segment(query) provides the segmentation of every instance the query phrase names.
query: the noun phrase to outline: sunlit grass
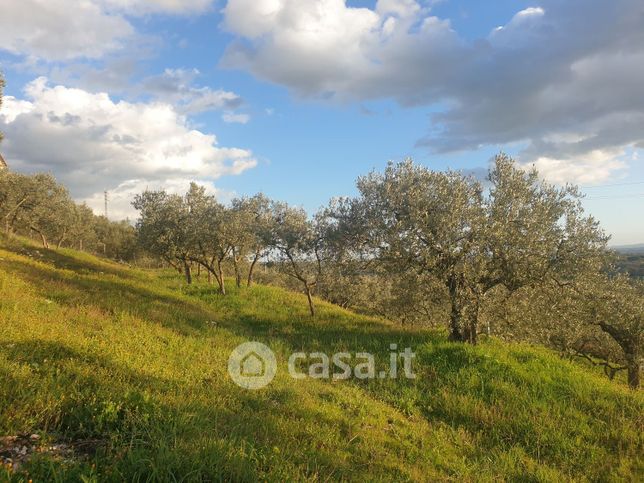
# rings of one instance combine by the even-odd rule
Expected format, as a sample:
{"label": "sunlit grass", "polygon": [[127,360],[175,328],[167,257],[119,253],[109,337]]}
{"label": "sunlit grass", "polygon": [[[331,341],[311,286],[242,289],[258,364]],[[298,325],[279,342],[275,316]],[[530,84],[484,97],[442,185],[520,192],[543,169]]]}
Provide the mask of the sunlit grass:
{"label": "sunlit grass", "polygon": [[[476,347],[450,343],[438,332],[398,327],[385,321],[357,315],[319,301],[318,317],[310,319],[304,297],[272,287],[233,288],[225,298],[203,280],[188,288],[174,271],[140,271],[69,250],[45,251],[20,240],[0,244],[0,436],[37,433],[46,442],[67,442],[75,448],[75,457],[64,459],[45,454],[34,458],[18,473],[0,469],[0,478],[22,481],[80,480],[248,481],[345,480],[423,481],[432,480],[490,480],[542,481],[569,480],[634,481],[642,478],[642,396],[541,348],[487,341]],[[378,370],[387,364],[390,343],[416,350],[415,379],[357,381],[293,380],[287,374],[286,361],[291,351],[371,352],[380,359]],[[277,353],[279,369],[276,379],[265,389],[253,392],[239,388],[227,376],[227,358],[234,346],[251,339],[266,343]]]}

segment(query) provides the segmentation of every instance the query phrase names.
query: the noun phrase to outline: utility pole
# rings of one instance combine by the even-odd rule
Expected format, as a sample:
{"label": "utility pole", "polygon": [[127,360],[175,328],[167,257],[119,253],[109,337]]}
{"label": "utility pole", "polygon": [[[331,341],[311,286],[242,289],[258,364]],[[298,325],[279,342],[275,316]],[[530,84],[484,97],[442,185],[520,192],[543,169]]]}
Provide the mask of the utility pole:
{"label": "utility pole", "polygon": [[108,217],[108,192],[106,189],[104,192],[104,213],[106,220]]}

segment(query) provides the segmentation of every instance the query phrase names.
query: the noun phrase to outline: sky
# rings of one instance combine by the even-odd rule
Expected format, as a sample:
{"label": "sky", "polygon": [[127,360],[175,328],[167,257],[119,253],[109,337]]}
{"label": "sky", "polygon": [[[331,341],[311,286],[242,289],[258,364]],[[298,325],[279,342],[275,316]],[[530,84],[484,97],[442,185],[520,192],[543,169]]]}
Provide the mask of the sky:
{"label": "sky", "polygon": [[644,243],[644,3],[640,0],[494,0],[225,0],[3,0],[0,18],[0,68],[7,82],[0,120],[5,137],[0,150],[12,169],[22,172],[52,172],[74,196],[102,214],[104,191],[108,191],[110,218],[137,217],[130,204],[133,195],[149,188],[182,193],[193,180],[224,201],[258,192],[315,211],[332,197],[355,194],[355,178],[407,157],[433,169],[454,169],[483,176],[495,154],[505,151],[525,167],[535,166],[546,180],[559,184],[570,182],[583,186],[585,210],[600,220],[615,245]]}

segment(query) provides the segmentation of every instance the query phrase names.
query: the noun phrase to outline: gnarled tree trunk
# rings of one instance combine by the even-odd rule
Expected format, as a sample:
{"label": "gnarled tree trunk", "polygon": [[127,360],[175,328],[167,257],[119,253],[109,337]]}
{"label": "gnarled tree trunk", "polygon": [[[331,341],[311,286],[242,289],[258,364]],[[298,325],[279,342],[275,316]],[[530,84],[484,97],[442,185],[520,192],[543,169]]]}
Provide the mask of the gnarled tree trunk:
{"label": "gnarled tree trunk", "polygon": [[626,354],[627,370],[627,378],[629,386],[633,389],[638,389],[640,384],[640,367],[638,359],[635,354]]}
{"label": "gnarled tree trunk", "polygon": [[304,282],[305,289],[307,297],[310,313],[311,316],[315,316],[315,308],[312,296],[311,286],[308,283]]}
{"label": "gnarled tree trunk", "polygon": [[192,284],[192,278],[191,267],[189,263],[188,262],[184,262],[184,272],[187,284]]}
{"label": "gnarled tree trunk", "polygon": [[261,252],[257,251],[250,265],[248,274],[247,283],[248,288],[252,285],[253,281],[253,274],[255,266],[260,257],[260,253]]}
{"label": "gnarled tree trunk", "polygon": [[217,272],[216,276],[218,284],[219,284],[220,292],[222,295],[226,295],[225,283],[222,265],[222,261],[220,259],[217,263]]}

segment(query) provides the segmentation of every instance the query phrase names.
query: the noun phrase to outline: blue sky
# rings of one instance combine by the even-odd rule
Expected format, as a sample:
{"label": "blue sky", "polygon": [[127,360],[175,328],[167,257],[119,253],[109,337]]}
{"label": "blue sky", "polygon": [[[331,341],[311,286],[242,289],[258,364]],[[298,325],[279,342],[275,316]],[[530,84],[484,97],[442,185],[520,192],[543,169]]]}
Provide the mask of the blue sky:
{"label": "blue sky", "polygon": [[103,190],[110,190],[112,216],[133,216],[128,202],[134,193],[149,187],[181,191],[194,179],[223,199],[259,191],[313,211],[334,196],[354,194],[355,177],[409,156],[431,167],[482,171],[500,149],[511,154],[523,165],[535,164],[551,182],[578,182],[589,196],[584,205],[614,237],[614,244],[644,243],[644,152],[644,100],[640,86],[644,84],[644,7],[635,0],[610,2],[573,0],[512,1],[312,0],[305,2],[293,0],[89,0],[82,9],[73,0],[9,0],[0,22],[0,67],[7,81],[0,127],[7,137],[0,148],[12,167],[23,172],[50,171],[69,187],[74,196],[100,211]]}

